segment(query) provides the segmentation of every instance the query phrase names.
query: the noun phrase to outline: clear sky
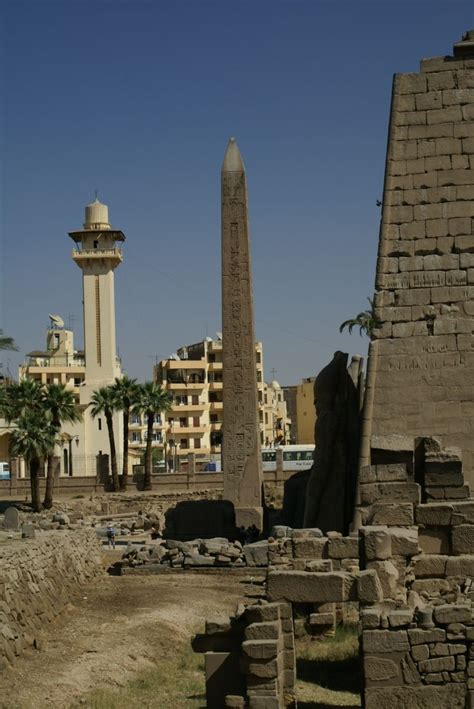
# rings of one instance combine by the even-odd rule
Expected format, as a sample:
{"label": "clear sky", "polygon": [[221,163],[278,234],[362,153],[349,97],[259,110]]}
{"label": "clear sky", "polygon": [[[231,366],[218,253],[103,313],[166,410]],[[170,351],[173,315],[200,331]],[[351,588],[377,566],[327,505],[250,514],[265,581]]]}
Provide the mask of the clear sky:
{"label": "clear sky", "polygon": [[99,191],[99,198],[109,205],[112,225],[126,232],[124,263],[116,270],[117,338],[126,372],[141,379],[150,378],[155,356],[160,358],[221,329],[220,290],[220,168],[229,135],[236,135],[247,168],[257,336],[264,344],[265,378],[292,384],[319,371],[336,349],[364,353],[366,340],[338,333],[340,322],[364,309],[373,289],[380,212],[375,201],[381,198],[392,74],[418,70],[420,58],[448,54],[463,32],[474,26],[474,0],[175,0],[2,0],[1,7],[0,142],[2,161],[0,326],[19,343],[20,353],[3,353],[3,361],[13,372],[27,351],[44,347],[49,312],[72,318],[78,346],[82,345],[81,272],[69,257],[73,245],[66,232],[82,225],[84,205]]}

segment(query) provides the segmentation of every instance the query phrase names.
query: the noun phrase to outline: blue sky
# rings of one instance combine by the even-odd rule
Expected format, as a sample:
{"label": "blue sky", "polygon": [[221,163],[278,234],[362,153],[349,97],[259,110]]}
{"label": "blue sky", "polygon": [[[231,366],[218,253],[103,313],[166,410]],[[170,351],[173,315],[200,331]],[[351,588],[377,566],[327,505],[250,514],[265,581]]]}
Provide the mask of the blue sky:
{"label": "blue sky", "polygon": [[153,361],[221,329],[220,290],[220,168],[228,137],[235,134],[247,168],[257,337],[263,341],[266,376],[290,385],[317,372],[337,350],[365,353],[365,339],[338,334],[339,323],[363,309],[373,290],[380,213],[375,200],[381,199],[392,74],[418,70],[420,58],[449,54],[464,31],[474,26],[473,0],[202,0],[167,2],[160,0],[4,0],[1,6],[0,146],[2,158],[0,326],[17,340],[21,352],[2,354],[13,373],[26,352],[43,347],[49,312],[73,317],[77,346],[82,344],[81,273],[70,257],[72,243],[66,232],[82,225],[84,207],[98,189],[100,199],[110,205],[111,224],[127,233],[124,262],[115,273],[118,347],[128,374],[150,379]]}

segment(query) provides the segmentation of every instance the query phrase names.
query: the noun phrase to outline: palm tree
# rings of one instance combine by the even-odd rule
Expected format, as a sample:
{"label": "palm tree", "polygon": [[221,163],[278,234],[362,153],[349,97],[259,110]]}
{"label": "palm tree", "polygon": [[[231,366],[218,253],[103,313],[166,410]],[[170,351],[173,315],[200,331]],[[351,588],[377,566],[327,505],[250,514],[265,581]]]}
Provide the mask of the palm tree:
{"label": "palm tree", "polygon": [[[63,423],[75,423],[81,419],[81,415],[77,408],[73,393],[62,384],[48,384],[43,392],[43,404],[48,421],[54,438],[58,436]],[[43,505],[45,509],[50,509],[53,504],[53,497],[54,475],[53,469],[54,449],[54,444],[50,451],[48,451],[47,466],[47,474],[45,494]]]}
{"label": "palm tree", "polygon": [[359,327],[359,333],[360,335],[364,334],[371,338],[373,330],[380,324],[375,314],[375,308],[373,299],[367,298],[370,304],[370,311],[369,309],[359,313],[355,318],[344,321],[339,328],[339,332],[341,332],[347,327],[350,335],[354,327]]}
{"label": "palm tree", "polygon": [[119,490],[119,484],[117,464],[117,459],[113,426],[113,414],[117,407],[116,396],[111,385],[100,388],[93,393],[90,404],[92,417],[94,418],[103,413],[106,419],[109,439],[112,480],[112,488],[115,493]]}
{"label": "palm tree", "polygon": [[16,421],[16,426],[11,433],[10,444],[10,451],[13,456],[23,457],[29,466],[31,489],[32,507],[35,512],[41,511],[39,480],[40,459],[45,457],[54,445],[54,435],[50,426],[45,424],[44,414],[40,411],[33,408],[20,414]]}
{"label": "palm tree", "polygon": [[164,391],[159,384],[152,382],[146,382],[140,386],[139,404],[135,407],[135,411],[145,414],[147,421],[147,435],[145,455],[145,463],[144,490],[151,490],[152,454],[152,438],[155,415],[170,410],[172,399],[168,392]]}
{"label": "palm tree", "polygon": [[129,439],[128,441],[130,415],[132,408],[138,404],[139,400],[139,386],[136,379],[132,379],[127,376],[120,378],[116,378],[112,388],[116,396],[117,408],[121,409],[123,413],[123,461],[122,474],[120,478],[120,489],[125,491],[127,487],[128,467],[128,459]]}
{"label": "palm tree", "polygon": [[2,414],[9,424],[14,421],[24,414],[31,411],[41,412],[43,409],[43,396],[44,390],[42,384],[35,380],[29,379],[24,379],[19,382],[12,383],[6,388],[2,403]]}
{"label": "palm tree", "polygon": [[18,348],[15,343],[13,339],[14,338],[8,337],[3,335],[3,331],[4,330],[0,329],[0,350],[18,350]]}

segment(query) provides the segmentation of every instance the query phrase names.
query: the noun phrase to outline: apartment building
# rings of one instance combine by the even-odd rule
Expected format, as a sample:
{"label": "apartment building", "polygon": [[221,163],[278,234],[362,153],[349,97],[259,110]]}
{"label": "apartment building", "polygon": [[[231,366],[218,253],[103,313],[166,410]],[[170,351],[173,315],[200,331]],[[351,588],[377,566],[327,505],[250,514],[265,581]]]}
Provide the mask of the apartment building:
{"label": "apartment building", "polygon": [[291,442],[291,434],[292,422],[287,410],[287,402],[285,401],[283,389],[277,381],[274,380],[270,383],[264,385],[264,401],[263,410],[264,436],[263,443],[266,447],[287,444]]}
{"label": "apartment building", "polygon": [[[159,362],[154,369],[154,379],[172,396],[172,409],[166,416],[166,420],[155,423],[153,447],[163,455],[169,469],[177,467],[190,453],[195,453],[197,462],[220,459],[221,445],[221,431],[223,416],[222,340],[218,334],[216,340],[208,337],[203,341],[182,347],[170,358]],[[265,385],[263,375],[263,347],[261,342],[257,342],[255,351],[261,436],[262,443],[265,443],[265,426],[264,397]],[[138,445],[138,441],[144,434],[144,421],[141,425],[141,432],[137,421],[136,429],[131,428],[130,439],[131,448]]]}

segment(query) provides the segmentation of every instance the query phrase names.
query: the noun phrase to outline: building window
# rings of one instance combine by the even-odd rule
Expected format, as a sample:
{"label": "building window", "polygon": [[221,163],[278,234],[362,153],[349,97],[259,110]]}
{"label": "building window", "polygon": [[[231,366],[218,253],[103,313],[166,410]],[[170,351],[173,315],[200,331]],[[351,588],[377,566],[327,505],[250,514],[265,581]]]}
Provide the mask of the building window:
{"label": "building window", "polygon": [[218,422],[218,418],[216,414],[211,414],[210,417],[210,423],[213,424]]}
{"label": "building window", "polygon": [[216,355],[213,353],[208,353],[208,360],[210,363],[214,363],[216,360]]}
{"label": "building window", "polygon": [[187,427],[187,418],[183,417],[180,417],[179,421],[180,423],[180,427],[183,428]]}
{"label": "building window", "polygon": [[192,404],[195,405],[199,405],[199,396],[197,395],[192,395]]}
{"label": "building window", "polygon": [[194,441],[194,448],[197,449],[201,448],[201,440],[199,438],[195,438]]}
{"label": "building window", "polygon": [[195,427],[199,427],[200,423],[200,421],[199,417],[193,417],[193,426]]}
{"label": "building window", "polygon": [[132,442],[135,443],[141,443],[141,433],[139,432],[132,432]]}
{"label": "building window", "polygon": [[161,418],[160,414],[155,414],[154,417],[154,423],[157,424],[161,425]]}
{"label": "building window", "polygon": [[188,447],[188,441],[186,438],[182,438],[181,440],[180,438],[180,448],[183,449],[187,449]]}
{"label": "building window", "polygon": [[96,249],[97,249],[99,244],[98,245],[98,240],[94,240],[93,243],[93,248]]}
{"label": "building window", "polygon": [[131,416],[131,423],[134,424],[141,425],[141,416],[136,414]]}
{"label": "building window", "polygon": [[102,430],[102,419],[100,418],[98,418],[98,429],[99,431]]}
{"label": "building window", "polygon": [[75,377],[74,380],[74,386],[76,387],[80,386],[83,380],[79,377]]}
{"label": "building window", "polygon": [[256,351],[256,360],[257,364],[260,364],[261,362],[261,353],[260,351]]}

